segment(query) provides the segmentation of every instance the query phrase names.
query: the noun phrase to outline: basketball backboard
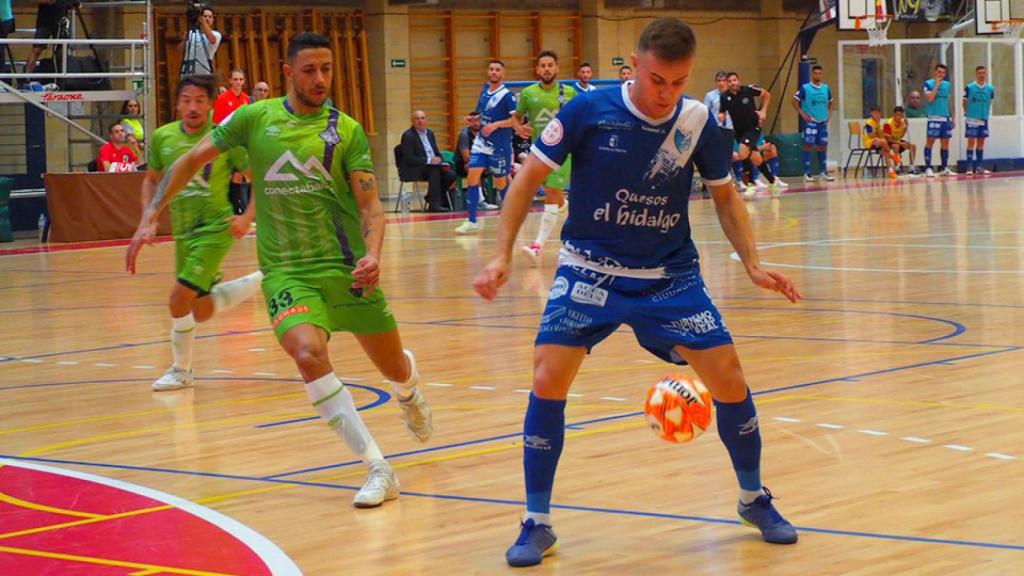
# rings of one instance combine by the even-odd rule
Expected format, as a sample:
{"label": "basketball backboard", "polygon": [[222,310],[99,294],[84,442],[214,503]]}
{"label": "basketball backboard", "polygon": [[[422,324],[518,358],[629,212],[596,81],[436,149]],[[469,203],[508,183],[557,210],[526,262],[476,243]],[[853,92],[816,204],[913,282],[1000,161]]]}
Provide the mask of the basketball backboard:
{"label": "basketball backboard", "polygon": [[1024,0],[976,0],[976,34],[999,34],[1004,31],[999,23],[1013,20],[1024,21]]}
{"label": "basketball backboard", "polygon": [[867,17],[888,17],[890,13],[887,0],[838,0],[837,4],[838,12],[837,25],[840,30],[860,30],[876,28],[880,22],[874,18],[863,18]]}

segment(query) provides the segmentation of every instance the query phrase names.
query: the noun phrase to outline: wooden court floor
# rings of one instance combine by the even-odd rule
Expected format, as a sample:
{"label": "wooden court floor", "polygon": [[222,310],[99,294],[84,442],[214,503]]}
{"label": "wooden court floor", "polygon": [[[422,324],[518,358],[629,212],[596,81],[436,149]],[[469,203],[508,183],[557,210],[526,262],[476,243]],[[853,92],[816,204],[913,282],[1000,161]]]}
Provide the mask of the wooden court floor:
{"label": "wooden court floor", "polygon": [[[764,439],[763,476],[783,513],[802,530],[798,545],[776,548],[735,522],[736,484],[714,428],[692,445],[671,445],[654,438],[638,415],[647,386],[672,369],[641,350],[627,328],[611,336],[586,362],[569,398],[568,436],[555,487],[554,518],[563,548],[530,574],[763,574],[767,575],[1024,574],[1024,213],[1024,176],[990,178],[836,182],[828,193],[813,189],[747,203],[765,265],[792,273],[807,299],[796,306],[750,285],[718,226],[711,201],[691,201],[691,219],[707,282],[735,338],[759,408]],[[293,365],[276,344],[259,297],[201,326],[195,350],[196,388],[185,392],[154,394],[148,386],[170,363],[166,298],[172,281],[173,247],[167,242],[144,250],[137,277],[124,274],[122,246],[0,256],[0,456],[155,489],[207,507],[260,533],[279,547],[306,574],[508,574],[503,551],[516,537],[523,496],[519,434],[530,378],[532,340],[555,264],[553,242],[539,270],[520,260],[501,299],[488,304],[473,295],[470,281],[492,252],[496,219],[491,217],[478,238],[453,236],[454,220],[392,222],[387,231],[383,282],[407,345],[415,351],[435,417],[435,436],[424,446],[406,436],[386,386],[348,335],[337,335],[330,344],[336,371],[351,387],[362,414],[401,477],[403,496],[377,510],[355,510],[350,501],[364,474],[340,441],[314,418]],[[18,500],[0,498],[0,567],[30,556],[44,565],[50,553],[12,545],[4,514],[34,504],[24,493]],[[211,574],[155,568],[118,572],[100,552],[78,547],[86,569],[58,574]],[[227,278],[250,272],[255,267],[255,239],[241,240],[224,263]],[[37,533],[60,540],[61,522],[36,526]],[[531,238],[539,221],[533,213],[524,228]],[[189,538],[189,534],[155,533],[151,538]],[[102,541],[104,516],[92,521]]]}

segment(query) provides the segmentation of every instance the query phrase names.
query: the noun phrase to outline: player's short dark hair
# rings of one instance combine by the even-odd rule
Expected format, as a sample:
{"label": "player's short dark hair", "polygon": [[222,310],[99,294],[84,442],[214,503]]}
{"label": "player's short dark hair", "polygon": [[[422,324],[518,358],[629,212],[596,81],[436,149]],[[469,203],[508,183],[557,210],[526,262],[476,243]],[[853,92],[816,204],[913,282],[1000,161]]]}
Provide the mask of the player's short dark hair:
{"label": "player's short dark hair", "polygon": [[210,100],[214,100],[216,96],[217,80],[214,75],[200,75],[187,75],[180,80],[176,88],[175,100],[178,98],[186,87],[193,86],[198,88],[204,91]]}
{"label": "player's short dark hair", "polygon": [[480,111],[476,110],[474,110],[469,113],[468,112],[468,116],[475,117],[473,116],[478,116],[481,114]]}
{"label": "player's short dark hair", "polygon": [[903,106],[895,106],[893,112],[894,110],[894,113],[898,112],[900,113],[904,113],[905,111]]}
{"label": "player's short dark hair", "polygon": [[881,112],[881,110],[879,106],[872,106],[871,108],[871,112],[877,112],[875,111]]}
{"label": "player's short dark hair", "polygon": [[982,65],[980,65],[976,67],[976,72],[980,70],[986,69],[986,66]]}
{"label": "player's short dark hair", "polygon": [[720,79],[725,79],[728,77],[728,73],[724,70],[719,70],[715,73],[714,77],[716,81]]}
{"label": "player's short dark hair", "polygon": [[245,71],[239,68],[235,68],[235,69],[230,70],[229,77],[237,73],[241,74],[246,77],[246,75]]}
{"label": "player's short dark hair", "polygon": [[287,52],[287,59],[289,62],[294,61],[295,56],[302,50],[324,48],[330,50],[331,46],[328,38],[320,34],[313,32],[302,32],[292,37],[289,41]]}
{"label": "player's short dark hair", "polygon": [[632,67],[629,65],[624,65],[619,68],[620,73],[622,70],[628,70],[632,71]]}
{"label": "player's short dark hair", "polygon": [[638,41],[637,48],[637,53],[653,52],[658,59],[664,61],[677,61],[692,57],[696,50],[696,40],[692,28],[684,22],[676,18],[666,17],[655,20],[647,25],[642,32]]}
{"label": "player's short dark hair", "polygon": [[121,126],[123,125],[119,122],[115,122],[111,124],[110,124],[108,128],[108,134],[112,134],[113,130],[117,127]]}
{"label": "player's short dark hair", "polygon": [[584,61],[578,66],[577,70],[581,69],[585,67],[592,68],[592,66],[588,61]]}
{"label": "player's short dark hair", "polygon": [[823,67],[820,65],[816,64],[811,67],[811,69],[812,71],[817,70],[823,70]]}
{"label": "player's short dark hair", "polygon": [[738,73],[734,71],[730,71],[726,73],[726,77],[728,78],[730,77],[734,77],[734,76],[738,78]]}
{"label": "player's short dark hair", "polygon": [[940,63],[935,66],[935,70],[941,69],[940,68],[945,70],[948,69],[946,65],[941,63]]}
{"label": "player's short dark hair", "polygon": [[543,50],[539,52],[536,58],[535,63],[539,64],[539,63],[542,58],[549,57],[553,59],[557,65],[558,61],[558,57],[555,51],[549,50]]}
{"label": "player's short dark hair", "polygon": [[504,63],[501,59],[493,58],[495,59],[490,59],[488,62],[488,66],[492,65],[490,64],[498,64],[502,66],[504,69],[505,65]]}

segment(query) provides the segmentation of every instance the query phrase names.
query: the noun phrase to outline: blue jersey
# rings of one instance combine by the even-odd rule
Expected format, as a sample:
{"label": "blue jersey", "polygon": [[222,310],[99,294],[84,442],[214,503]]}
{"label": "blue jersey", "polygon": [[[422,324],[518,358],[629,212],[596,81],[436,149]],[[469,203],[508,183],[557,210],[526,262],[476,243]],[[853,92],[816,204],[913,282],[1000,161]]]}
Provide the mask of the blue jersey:
{"label": "blue jersey", "polygon": [[[951,117],[950,106],[951,85],[948,80],[943,80],[940,85],[933,101],[929,102],[927,107],[929,116],[934,117]],[[935,83],[934,79],[929,79],[924,84],[924,90],[929,93],[934,89]]]}
{"label": "blue jersey", "polygon": [[994,89],[990,84],[986,84],[982,87],[975,82],[965,86],[964,97],[967,101],[967,106],[965,116],[968,118],[986,120],[990,117],[991,104],[994,97]]}
{"label": "blue jersey", "polygon": [[[481,129],[488,124],[508,120],[516,108],[516,97],[506,86],[502,85],[496,90],[492,92],[487,89],[489,85],[485,84],[481,93],[476,110],[480,113],[480,123]],[[487,137],[483,137],[483,131],[478,132],[472,152],[491,154],[495,149],[504,150],[511,150],[513,129],[510,127],[497,129]]]}
{"label": "blue jersey", "polygon": [[810,116],[815,122],[822,123],[827,121],[829,116],[829,106],[832,101],[832,97],[830,89],[828,85],[824,83],[817,85],[809,82],[801,86],[795,95],[801,104],[801,110]]}
{"label": "blue jersey", "polygon": [[532,152],[552,168],[557,168],[572,155],[571,186],[573,196],[562,232],[563,262],[616,275],[655,278],[694,270],[698,257],[688,221],[688,203],[695,163],[709,187],[730,182],[727,150],[716,122],[703,103],[685,97],[667,117],[655,120],[645,116],[628,100],[629,81],[618,90],[597,90],[570,100],[533,145]]}

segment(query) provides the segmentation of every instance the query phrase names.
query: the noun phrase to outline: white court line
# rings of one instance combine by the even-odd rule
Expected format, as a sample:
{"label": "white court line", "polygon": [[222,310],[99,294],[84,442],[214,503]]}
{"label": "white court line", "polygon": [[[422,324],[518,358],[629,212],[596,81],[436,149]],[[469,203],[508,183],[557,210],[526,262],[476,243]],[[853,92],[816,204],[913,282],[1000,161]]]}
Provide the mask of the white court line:
{"label": "white court line", "polygon": [[222,374],[232,374],[235,372],[231,370],[217,369],[215,369],[211,371],[211,373]]}
{"label": "white court line", "polygon": [[277,372],[255,371],[257,372],[253,372],[253,375],[260,376],[277,376]]}
{"label": "white court line", "polygon": [[625,401],[627,400],[625,398],[615,397],[611,397],[607,396],[605,397],[600,397],[601,400],[614,401],[618,402]]}
{"label": "white court line", "polygon": [[257,353],[260,352],[264,352],[267,350],[264,348],[252,348],[248,349],[249,352],[253,352]]}
{"label": "white court line", "polygon": [[840,429],[844,429],[844,426],[836,424],[830,423],[819,423],[815,425],[822,428],[838,430]]}
{"label": "white court line", "polygon": [[944,447],[953,450],[966,452],[975,450],[972,447],[955,444],[948,444],[943,446]]}
{"label": "white court line", "polygon": [[94,363],[94,366],[99,367],[116,367],[116,364],[106,363]]}
{"label": "white court line", "polygon": [[524,393],[528,394],[531,393],[531,390],[525,389],[514,389],[513,392],[518,393]]}
{"label": "white court line", "polygon": [[650,360],[643,359],[639,359],[638,358],[637,363],[646,364],[655,364],[655,362]]}
{"label": "white court line", "polygon": [[155,369],[155,366],[147,365],[135,365],[131,367],[133,368],[140,369]]}
{"label": "white court line", "polygon": [[28,358],[24,359],[20,359],[21,362],[39,364],[37,363],[41,363],[44,361],[37,359]]}
{"label": "white court line", "polygon": [[791,423],[798,423],[802,421],[802,420],[797,418],[783,417],[774,417],[773,419],[777,421]]}
{"label": "white court line", "polygon": [[1016,460],[1015,456],[999,453],[993,452],[984,454],[987,456],[1001,460]]}
{"label": "white court line", "polygon": [[879,431],[867,429],[862,430],[858,430],[858,432],[866,435],[877,436],[886,436],[889,434],[886,432]]}
{"label": "white court line", "polygon": [[79,365],[79,362],[75,361],[59,361],[55,364],[61,365],[65,365],[70,366],[75,365]]}
{"label": "white court line", "polygon": [[584,397],[584,394],[576,393],[568,393],[567,396],[570,397],[575,398],[579,398]]}
{"label": "white court line", "polygon": [[469,386],[470,389],[491,391],[496,390],[496,387],[490,386]]}
{"label": "white court line", "polygon": [[[363,377],[358,377],[338,375],[337,378],[342,381],[348,381],[353,382],[362,381],[366,379]],[[295,374],[292,376],[295,378],[301,378],[301,375]],[[382,383],[389,383],[391,382],[386,380]]]}
{"label": "white court line", "polygon": [[923,444],[930,443],[929,439],[911,436],[906,436],[899,438],[905,441],[914,443]]}
{"label": "white court line", "polygon": [[436,387],[453,387],[453,385],[452,384],[442,383],[433,382],[429,382],[425,385]]}

